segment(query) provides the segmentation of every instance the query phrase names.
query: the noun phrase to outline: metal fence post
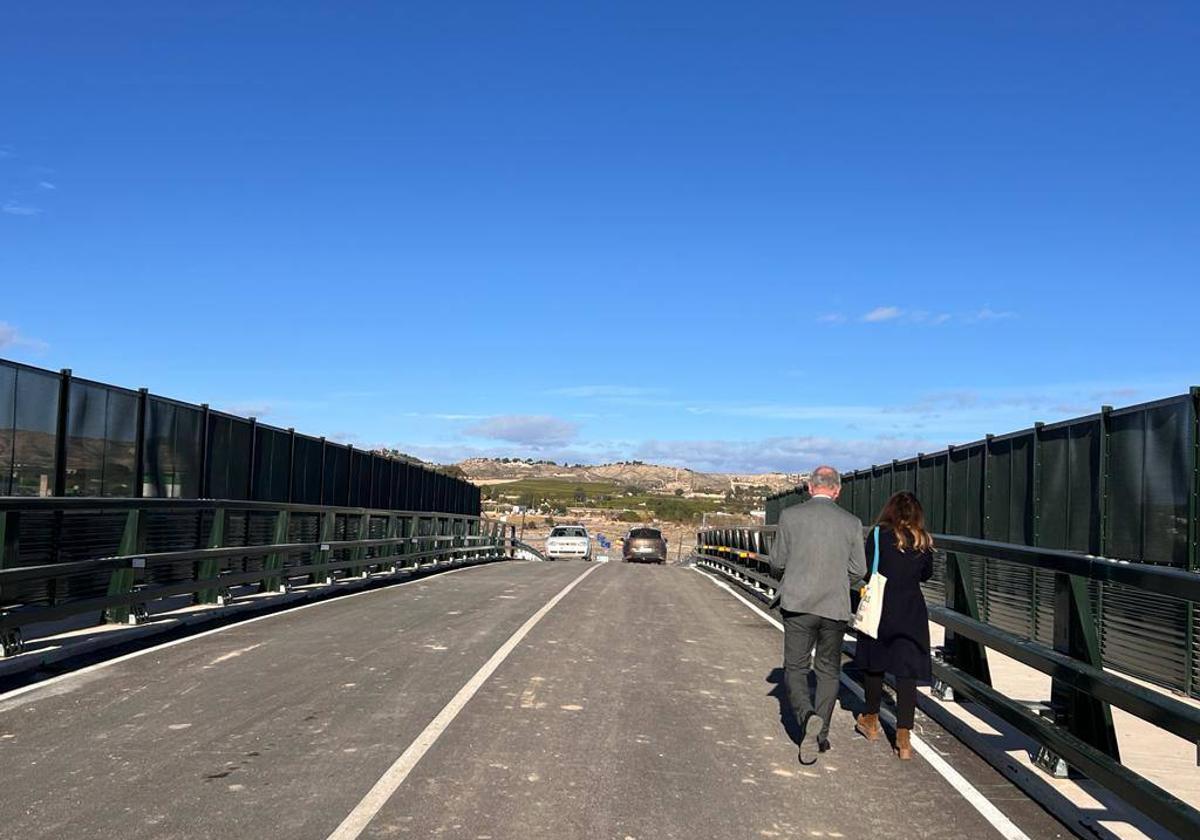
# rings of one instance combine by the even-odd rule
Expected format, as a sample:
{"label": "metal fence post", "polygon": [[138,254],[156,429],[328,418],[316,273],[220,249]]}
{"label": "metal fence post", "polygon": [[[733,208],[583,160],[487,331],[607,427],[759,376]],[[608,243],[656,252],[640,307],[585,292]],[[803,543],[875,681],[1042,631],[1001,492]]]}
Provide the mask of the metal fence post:
{"label": "metal fence post", "polygon": [[[286,591],[286,585],[281,574],[269,574],[282,571],[284,560],[284,552],[278,550],[268,554],[264,561],[263,570],[268,573],[264,575],[260,585],[260,592]],[[276,513],[275,518],[273,540],[273,545],[280,545],[288,543],[289,515],[288,510],[281,510]]]}
{"label": "metal fence post", "polygon": [[205,403],[200,405],[201,411],[201,425],[202,429],[201,444],[199,498],[208,498],[211,491],[210,474],[211,450],[210,442],[211,432],[211,410],[209,404]]}
{"label": "metal fence post", "polygon": [[288,475],[287,492],[286,499],[289,503],[294,501],[293,495],[296,445],[296,433],[294,427],[289,427],[287,431],[289,438],[289,452]]}
{"label": "metal fence post", "polygon": [[[220,548],[224,546],[224,538],[227,519],[227,510],[222,507],[218,507],[213,510],[213,515],[205,545],[206,548]],[[216,581],[219,573],[219,561],[214,558],[208,558],[200,562],[197,573],[197,581]],[[219,588],[215,586],[201,590],[196,593],[195,601],[199,604],[217,604],[220,595]]]}
{"label": "metal fence post", "polygon": [[[956,552],[945,552],[945,589],[946,607],[978,621],[982,621],[976,598],[969,561]],[[992,685],[985,647],[978,642],[947,630],[943,652],[944,660],[988,686]]]}
{"label": "metal fence post", "polygon": [[[365,559],[366,553],[366,548],[362,546],[355,546],[351,551],[351,559],[356,564],[350,568],[352,574],[365,576],[366,572],[366,567],[362,564]],[[369,535],[369,522],[370,518],[369,513],[365,513],[359,514],[356,540],[366,540]]]}
{"label": "metal fence post", "polygon": [[326,440],[323,436],[319,438],[320,442],[321,460],[318,500],[318,504],[322,505],[326,505],[325,494],[326,458]]}
{"label": "metal fence post", "polygon": [[[128,511],[118,551],[118,556],[126,557],[140,553],[144,549],[145,539],[145,522],[141,509],[134,507]],[[132,593],[135,583],[135,569],[131,566],[115,569],[111,573],[107,591],[108,597]],[[101,623],[128,623],[131,613],[130,605],[111,606],[104,611]]]}
{"label": "metal fence post", "polygon": [[[1096,625],[1087,589],[1087,580],[1074,575],[1055,573],[1055,610],[1054,647],[1056,651],[1098,668],[1103,668]],[[1109,705],[1056,679],[1052,679],[1051,704],[1057,724],[1065,725],[1072,734],[1119,761],[1118,745]]]}
{"label": "metal fence post", "polygon": [[942,522],[947,534],[955,534],[951,524],[952,474],[952,457],[955,449],[954,445],[948,445],[946,451],[946,457],[944,471],[942,510]]}
{"label": "metal fence post", "polygon": [[147,388],[138,389],[136,416],[135,443],[135,471],[133,492],[134,498],[143,498],[145,494],[145,447],[149,392]]}
{"label": "metal fence post", "polygon": [[[1200,571],[1200,553],[1197,548],[1200,537],[1200,475],[1200,387],[1194,386],[1190,388],[1191,406],[1192,454],[1192,484],[1189,499],[1189,508],[1188,569],[1194,572]],[[1195,675],[1197,652],[1197,640],[1195,635],[1197,604],[1188,600],[1186,612],[1186,644],[1184,690],[1188,696],[1197,696],[1197,689]]]}
{"label": "metal fence post", "polygon": [[1111,420],[1112,406],[1106,405],[1101,407],[1100,418],[1101,436],[1099,458],[1098,492],[1099,514],[1099,527],[1097,553],[1102,556],[1106,556],[1110,540],[1111,523],[1109,513],[1110,508],[1109,491],[1111,459]]}
{"label": "metal fence post", "polygon": [[[1030,541],[1033,546],[1040,546],[1042,458],[1042,430],[1045,423],[1035,422],[1033,427],[1032,448],[1032,466],[1031,485],[1027,491],[1031,499],[1030,524],[1031,530]],[[1039,598],[1038,571],[1032,570],[1031,600],[1030,604],[1031,638],[1039,639]]]}
{"label": "metal fence post", "polygon": [[63,368],[60,373],[54,461],[54,474],[51,495],[59,497],[66,495],[66,481],[67,449],[72,373],[71,369]]}
{"label": "metal fence post", "polygon": [[257,417],[249,417],[249,424],[250,428],[248,462],[247,484],[243,499],[250,500],[255,498],[254,491],[256,476],[257,434]]}
{"label": "metal fence post", "polygon": [[[994,539],[991,529],[992,489],[992,470],[991,466],[993,441],[995,436],[989,433],[985,437],[982,464],[982,473],[981,478],[983,486],[983,491],[981,495],[981,532],[980,536],[985,539]],[[1008,542],[1007,533],[1002,541]]]}
{"label": "metal fence post", "polygon": [[[321,514],[319,529],[319,547],[315,554],[315,565],[322,567],[327,567],[331,553],[329,545],[333,538],[336,528],[336,514],[332,511],[327,511]],[[309,583],[316,583],[329,584],[333,582],[332,574],[327,569],[310,574]]]}
{"label": "metal fence post", "polygon": [[0,569],[16,567],[20,565],[19,554],[20,510],[10,510],[0,514]]}
{"label": "metal fence post", "polygon": [[[387,523],[386,535],[389,540],[396,540],[400,535],[400,526],[399,517],[393,515],[389,515]],[[394,559],[396,555],[396,550],[397,546],[395,542],[389,542],[382,553],[383,557],[391,560],[391,567],[392,571],[396,571],[397,567]]]}
{"label": "metal fence post", "polygon": [[414,546],[413,539],[416,534],[416,518],[412,516],[407,516],[401,518],[401,530],[400,534],[404,538],[400,545],[400,550],[401,558],[400,563],[402,567],[408,567],[408,562],[407,555],[414,552]]}

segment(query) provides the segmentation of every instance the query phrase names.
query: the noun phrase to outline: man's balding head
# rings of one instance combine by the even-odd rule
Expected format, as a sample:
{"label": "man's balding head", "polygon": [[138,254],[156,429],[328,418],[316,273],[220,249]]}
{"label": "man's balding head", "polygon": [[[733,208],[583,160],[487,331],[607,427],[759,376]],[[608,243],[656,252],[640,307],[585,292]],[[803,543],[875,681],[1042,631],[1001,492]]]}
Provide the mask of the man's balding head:
{"label": "man's balding head", "polygon": [[809,482],[809,490],[811,495],[826,496],[833,499],[837,499],[841,491],[841,477],[839,472],[831,466],[823,465],[813,470]]}

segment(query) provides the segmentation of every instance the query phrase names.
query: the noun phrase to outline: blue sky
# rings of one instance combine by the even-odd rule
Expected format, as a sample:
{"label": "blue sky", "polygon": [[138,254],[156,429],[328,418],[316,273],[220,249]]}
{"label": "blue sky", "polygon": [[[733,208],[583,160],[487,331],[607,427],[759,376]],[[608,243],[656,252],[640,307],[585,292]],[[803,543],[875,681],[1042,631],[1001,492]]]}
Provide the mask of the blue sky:
{"label": "blue sky", "polygon": [[824,459],[846,468],[1179,391],[1200,381],[1195,329],[1200,290],[1200,6],[1187,2],[931,3],[542,3],[472,2],[307,3],[45,2],[6,9],[0,56],[0,355],[258,416],[265,422],[446,460],[477,453],[592,461],[631,457],[710,469],[805,469]]}

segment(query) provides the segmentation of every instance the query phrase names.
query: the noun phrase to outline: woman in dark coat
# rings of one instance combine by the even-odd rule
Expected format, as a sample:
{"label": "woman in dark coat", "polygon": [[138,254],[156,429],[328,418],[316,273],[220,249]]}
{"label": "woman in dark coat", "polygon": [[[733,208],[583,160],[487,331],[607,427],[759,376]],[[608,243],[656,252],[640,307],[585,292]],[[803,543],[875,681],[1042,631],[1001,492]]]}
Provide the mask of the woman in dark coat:
{"label": "woman in dark coat", "polygon": [[[913,493],[903,491],[892,495],[878,517],[879,545],[878,572],[886,579],[878,636],[874,639],[859,633],[854,663],[865,675],[866,712],[856,717],[856,730],[872,741],[880,737],[879,713],[884,673],[891,673],[896,679],[897,709],[896,751],[901,759],[911,760],[911,732],[914,720],[917,681],[930,679],[931,668],[928,612],[919,584],[931,578],[933,570],[933,542],[925,527],[923,509]],[[866,536],[867,569],[874,569],[874,530]]]}

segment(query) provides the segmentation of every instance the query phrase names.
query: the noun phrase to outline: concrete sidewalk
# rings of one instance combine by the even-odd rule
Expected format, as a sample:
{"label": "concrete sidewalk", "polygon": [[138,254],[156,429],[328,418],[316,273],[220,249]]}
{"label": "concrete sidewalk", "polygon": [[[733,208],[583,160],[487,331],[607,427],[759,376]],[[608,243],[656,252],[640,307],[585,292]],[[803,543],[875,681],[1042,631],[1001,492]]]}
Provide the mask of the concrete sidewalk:
{"label": "concrete sidewalk", "polygon": [[[927,687],[922,689],[924,707],[960,722],[991,748],[1004,754],[1014,764],[1014,772],[1024,772],[1048,799],[1056,797],[1076,813],[1076,819],[1089,831],[1099,836],[1131,839],[1171,837],[1095,783],[1085,779],[1056,779],[1033,765],[1036,745],[1028,738],[974,703],[944,703],[933,696]],[[1200,769],[1195,745],[1118,708],[1112,707],[1122,764],[1193,806],[1200,808]],[[1008,696],[1023,700],[1048,702],[1051,694],[1051,677],[995,651],[986,652],[994,687]],[[941,645],[945,636],[942,626],[930,622],[931,643],[935,646]],[[1171,693],[1172,698],[1200,709],[1200,702]],[[1133,682],[1166,694],[1161,688],[1138,680]]]}

